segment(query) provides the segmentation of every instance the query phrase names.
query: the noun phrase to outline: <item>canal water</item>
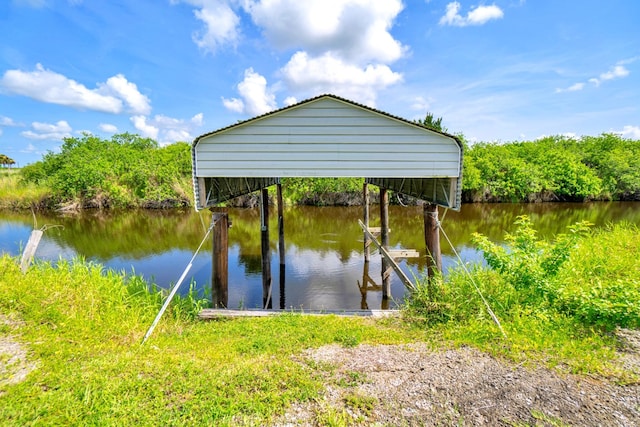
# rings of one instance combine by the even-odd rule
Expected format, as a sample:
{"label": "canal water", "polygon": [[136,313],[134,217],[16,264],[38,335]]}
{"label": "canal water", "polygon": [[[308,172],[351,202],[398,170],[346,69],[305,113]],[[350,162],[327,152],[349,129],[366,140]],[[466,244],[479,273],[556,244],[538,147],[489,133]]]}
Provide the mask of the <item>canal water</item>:
{"label": "canal water", "polygon": [[[274,214],[270,219],[272,274],[273,278],[272,299],[274,308],[315,309],[348,309],[396,307],[405,296],[404,284],[393,274],[391,286],[392,298],[386,306],[381,297],[380,255],[372,255],[367,272],[364,261],[362,233],[357,220],[362,218],[362,207],[287,207],[285,211],[285,270],[282,282],[279,276],[277,221]],[[204,237],[211,220],[209,211],[141,211],[118,212],[88,211],[73,215],[35,214],[36,228],[48,226],[36,253],[36,259],[51,261],[79,257],[102,264],[107,268],[142,276],[166,289],[177,281]],[[599,226],[622,221],[640,224],[640,203],[611,203],[577,204],[556,203],[534,204],[467,204],[459,211],[439,212],[444,230],[464,262],[482,262],[481,254],[469,244],[473,232],[482,233],[495,242],[503,242],[505,232],[513,231],[513,223],[518,215],[529,215],[540,236],[547,237],[567,231],[567,226],[585,220]],[[263,303],[261,268],[260,216],[258,209],[229,209],[232,226],[229,232],[229,308],[259,308]],[[425,266],[422,207],[390,206],[390,246],[394,248],[417,249],[422,257],[401,262],[401,267],[410,278],[424,275]],[[15,256],[20,255],[34,226],[34,218],[30,212],[0,211],[0,251]],[[180,291],[185,294],[191,283],[203,295],[210,295],[211,269],[211,238],[198,255]],[[444,271],[459,263],[446,239],[441,237]],[[371,206],[371,226],[379,225],[378,206]]]}

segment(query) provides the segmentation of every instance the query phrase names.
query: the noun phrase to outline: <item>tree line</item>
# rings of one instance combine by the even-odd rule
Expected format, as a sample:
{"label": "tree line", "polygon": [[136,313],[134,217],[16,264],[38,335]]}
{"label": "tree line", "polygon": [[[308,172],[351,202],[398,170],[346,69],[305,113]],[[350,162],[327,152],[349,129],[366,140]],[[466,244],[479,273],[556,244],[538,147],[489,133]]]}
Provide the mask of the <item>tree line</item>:
{"label": "tree line", "polygon": [[[469,144],[464,141],[463,184],[463,202],[527,202],[550,201],[627,200],[640,200],[640,141],[627,139],[615,134],[576,138],[552,136],[532,141],[502,143],[481,143]],[[39,161],[21,169],[22,180],[48,188],[54,202],[60,204],[75,202],[85,207],[171,207],[192,205],[191,162],[190,144],[181,142],[162,147],[154,140],[125,132],[105,140],[89,134],[65,139],[59,153],[49,152]],[[289,178],[282,181],[286,199],[292,203],[326,203],[317,194],[358,193],[362,188],[363,179],[336,179],[328,178],[306,179]],[[431,117],[417,123],[433,128],[437,125],[442,131],[441,120]]]}

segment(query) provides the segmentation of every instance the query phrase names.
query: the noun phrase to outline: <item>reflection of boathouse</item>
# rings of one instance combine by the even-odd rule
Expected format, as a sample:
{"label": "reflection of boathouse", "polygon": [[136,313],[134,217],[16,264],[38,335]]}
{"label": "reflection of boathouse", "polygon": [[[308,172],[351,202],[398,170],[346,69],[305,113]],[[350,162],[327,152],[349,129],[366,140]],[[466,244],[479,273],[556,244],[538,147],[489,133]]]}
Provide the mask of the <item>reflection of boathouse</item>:
{"label": "reflection of boathouse", "polygon": [[[271,284],[270,255],[268,236],[268,202],[265,189],[273,185],[278,185],[278,201],[280,268],[281,283],[284,276],[284,223],[280,182],[281,177],[365,177],[364,200],[365,261],[368,261],[368,245],[379,233],[383,264],[383,295],[388,295],[390,269],[395,263],[392,259],[412,256],[411,250],[405,254],[384,250],[388,244],[388,190],[424,200],[425,242],[432,269],[441,268],[437,220],[437,205],[458,210],[461,202],[462,172],[462,146],[457,137],[428,129],[420,125],[333,95],[322,95],[276,111],[197,137],[192,148],[195,201],[197,209],[210,208],[214,213],[213,275],[214,305],[226,306],[227,273],[227,242],[226,233],[229,223],[226,213],[215,206],[223,202],[256,191],[262,191],[262,252],[263,296],[265,307],[270,307]],[[369,230],[368,184],[380,187],[380,229]]]}

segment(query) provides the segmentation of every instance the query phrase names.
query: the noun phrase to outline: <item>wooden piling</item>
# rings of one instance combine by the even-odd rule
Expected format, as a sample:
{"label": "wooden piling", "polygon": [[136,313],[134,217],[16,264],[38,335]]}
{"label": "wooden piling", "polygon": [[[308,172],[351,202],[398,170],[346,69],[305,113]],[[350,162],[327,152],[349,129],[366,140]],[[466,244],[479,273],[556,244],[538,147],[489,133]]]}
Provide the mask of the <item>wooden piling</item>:
{"label": "wooden piling", "polygon": [[271,271],[271,256],[269,240],[269,223],[268,192],[266,188],[261,191],[261,242],[262,264],[262,275],[263,297],[263,306],[266,310],[272,308],[271,287],[272,280]]}
{"label": "wooden piling", "polygon": [[[369,227],[370,209],[369,207],[370,203],[370,197],[368,188],[368,184],[365,182],[363,185],[363,222],[367,228]],[[366,233],[364,233],[364,260],[367,264],[370,260],[370,245],[371,243]]]}
{"label": "wooden piling", "polygon": [[286,271],[285,266],[285,253],[284,226],[284,207],[282,193],[282,186],[279,182],[277,186],[278,220],[279,246],[279,260],[280,264],[279,273],[280,305],[280,309],[285,309],[285,275]]}
{"label": "wooden piling", "polygon": [[[387,189],[380,187],[380,207],[381,229],[381,246],[388,250],[389,242],[389,199]],[[390,294],[391,272],[391,268],[384,257],[382,259],[382,293],[383,299],[389,298]]]}
{"label": "wooden piling", "polygon": [[442,272],[442,261],[440,243],[438,221],[438,209],[436,204],[426,203],[423,206],[424,235],[426,247],[427,261],[427,269],[429,281],[430,284],[428,290],[431,295],[432,289],[431,282],[437,274]]}
{"label": "wooden piling", "polygon": [[212,262],[212,306],[217,307],[226,308],[228,304],[228,231],[229,225],[228,214],[225,212],[214,212],[212,218],[214,224],[213,229]]}
{"label": "wooden piling", "polygon": [[282,192],[282,188],[281,184],[277,184],[277,201],[278,217],[279,249],[279,257],[280,265],[285,265],[285,251],[284,228],[284,216],[283,214],[284,210]]}
{"label": "wooden piling", "polygon": [[30,235],[29,239],[23,253],[21,260],[21,270],[23,274],[27,272],[28,268],[32,261],[38,246],[43,234],[43,230],[33,230]]}

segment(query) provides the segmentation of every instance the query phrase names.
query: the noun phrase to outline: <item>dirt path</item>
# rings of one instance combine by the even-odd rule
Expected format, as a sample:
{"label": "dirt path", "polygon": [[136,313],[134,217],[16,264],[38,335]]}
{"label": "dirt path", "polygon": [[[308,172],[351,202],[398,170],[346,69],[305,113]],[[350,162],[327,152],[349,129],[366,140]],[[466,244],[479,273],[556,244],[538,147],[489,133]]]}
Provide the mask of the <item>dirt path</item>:
{"label": "dirt path", "polygon": [[[375,346],[363,345],[353,348],[346,348],[336,345],[327,346],[305,353],[300,362],[323,367],[328,385],[323,398],[307,405],[297,405],[281,420],[280,425],[303,426],[322,425],[327,413],[337,414],[349,423],[362,425],[423,426],[460,426],[640,426],[640,384],[620,386],[604,380],[572,375],[561,375],[551,370],[540,368],[532,370],[500,361],[488,355],[469,348],[434,352],[421,343],[403,346]],[[629,345],[622,356],[625,368],[640,373],[640,331],[621,331]]]}
{"label": "dirt path", "polygon": [[[35,368],[35,364],[28,361],[26,352],[22,345],[11,335],[6,335],[2,334],[0,337],[0,397],[3,393],[1,388],[6,385],[19,383],[25,379],[27,374]],[[0,327],[12,330],[16,329],[20,323],[0,314]]]}

